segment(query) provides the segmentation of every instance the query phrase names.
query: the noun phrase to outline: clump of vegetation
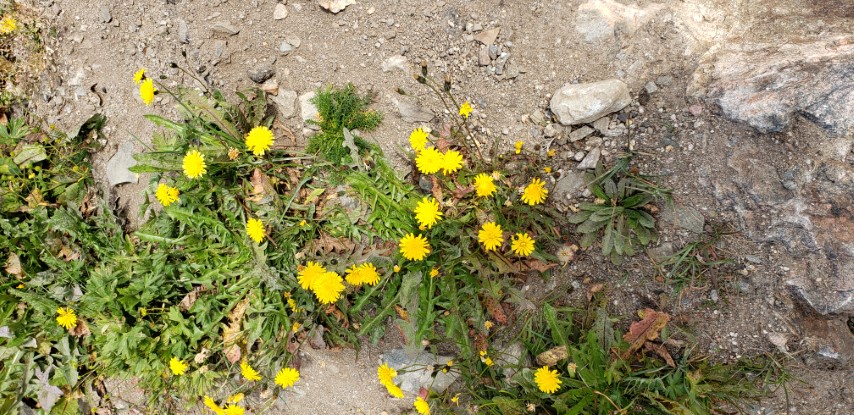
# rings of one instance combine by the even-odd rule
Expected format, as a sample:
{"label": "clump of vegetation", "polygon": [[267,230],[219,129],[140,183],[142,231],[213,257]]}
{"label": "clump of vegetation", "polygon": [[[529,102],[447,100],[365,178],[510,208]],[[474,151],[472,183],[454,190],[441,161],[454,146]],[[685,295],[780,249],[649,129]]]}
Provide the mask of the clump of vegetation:
{"label": "clump of vegetation", "polygon": [[595,171],[586,175],[588,189],[595,197],[595,201],[581,203],[579,211],[568,218],[570,223],[578,224],[576,231],[582,234],[580,245],[585,248],[592,246],[596,241],[601,240],[602,254],[610,259],[615,264],[620,264],[625,257],[632,256],[640,249],[657,238],[654,216],[647,210],[653,201],[669,199],[669,190],[660,187],[651,181],[633,172],[629,167],[631,155],[620,159],[612,168],[605,170],[601,163],[596,166]]}
{"label": "clump of vegetation", "polygon": [[718,249],[718,245],[724,237],[733,233],[724,226],[718,225],[713,225],[710,232],[704,232],[697,240],[690,242],[674,253],[665,257],[659,262],[655,264],[663,278],[679,290],[688,285],[692,285],[697,281],[705,279],[710,273],[714,273],[724,265],[733,264],[732,260],[722,256]]}

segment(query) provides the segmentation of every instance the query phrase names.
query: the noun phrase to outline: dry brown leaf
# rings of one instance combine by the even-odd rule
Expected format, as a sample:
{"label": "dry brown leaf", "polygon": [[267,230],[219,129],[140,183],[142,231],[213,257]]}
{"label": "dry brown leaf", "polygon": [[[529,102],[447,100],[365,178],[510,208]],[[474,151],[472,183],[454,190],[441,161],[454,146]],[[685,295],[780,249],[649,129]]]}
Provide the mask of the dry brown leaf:
{"label": "dry brown leaf", "polygon": [[675,363],[672,357],[666,347],[662,344],[655,343],[651,342],[645,342],[644,346],[646,350],[655,352],[658,355],[670,366],[674,368],[676,367]]}
{"label": "dry brown leaf", "polygon": [[67,246],[63,245],[58,254],[58,257],[62,259],[66,262],[69,262],[80,258],[80,254],[74,251]]}
{"label": "dry brown leaf", "polygon": [[443,194],[442,187],[439,182],[437,177],[435,175],[431,176],[432,186],[432,193],[434,198],[438,201],[442,201],[443,199]]}
{"label": "dry brown leaf", "polygon": [[499,301],[491,297],[485,297],[483,302],[486,309],[495,322],[502,325],[506,325],[508,321],[507,316],[502,307]]}
{"label": "dry brown leaf", "polygon": [[527,266],[529,270],[535,270],[542,273],[547,271],[553,268],[557,267],[557,264],[551,263],[547,263],[543,261],[536,259],[530,259],[524,262],[526,266]]}
{"label": "dry brown leaf", "polygon": [[549,367],[556,365],[560,360],[565,360],[568,356],[568,352],[567,348],[564,344],[563,346],[558,346],[541,353],[535,357],[538,365],[550,366]]}
{"label": "dry brown leaf", "polygon": [[179,308],[183,311],[186,311],[191,308],[198,298],[199,295],[209,290],[204,286],[200,286],[193,289],[193,290],[186,294],[179,304]]}
{"label": "dry brown leaf", "polygon": [[87,336],[91,333],[89,328],[85,320],[78,318],[76,325],[69,330],[69,334],[70,334],[76,337],[83,337]]}
{"label": "dry brown leaf", "polygon": [[96,191],[92,188],[88,188],[86,194],[80,204],[79,210],[83,218],[88,218],[92,216],[97,211],[98,205],[96,199]]}
{"label": "dry brown leaf", "polygon": [[602,283],[598,283],[589,287],[586,294],[587,300],[589,302],[590,302],[594,295],[597,293],[601,292],[604,288],[604,284]]}
{"label": "dry brown leaf", "polygon": [[240,334],[242,322],[249,300],[248,298],[244,298],[233,308],[229,315],[230,324],[223,329],[223,338],[224,352],[226,357],[231,363],[235,363],[240,360],[242,354],[240,348],[236,343],[240,338]]}
{"label": "dry brown leaf", "polygon": [[400,318],[405,321],[409,321],[408,314],[408,312],[402,307],[396,304],[395,307],[394,305],[395,310]]}
{"label": "dry brown leaf", "polygon": [[642,320],[631,324],[628,332],[624,335],[623,339],[630,344],[629,348],[623,355],[624,361],[643,346],[648,341],[657,339],[661,331],[670,320],[670,316],[666,313],[660,312],[648,308],[639,313]]}
{"label": "dry brown leaf", "polygon": [[328,255],[333,252],[338,253],[343,253],[347,254],[352,253],[355,247],[355,243],[349,239],[343,238],[335,238],[322,232],[318,238],[314,240],[313,247],[315,255],[322,253]]}
{"label": "dry brown leaf", "polygon": [[262,173],[260,169],[256,168],[251,176],[250,181],[253,187],[251,193],[253,194],[247,199],[257,204],[268,203],[272,200],[272,195],[275,195],[275,190],[272,185],[269,178],[266,174]]}
{"label": "dry brown leaf", "polygon": [[465,198],[468,194],[475,190],[474,189],[474,188],[471,184],[470,186],[462,187],[459,186],[452,190],[452,194],[455,199],[461,199]]}
{"label": "dry brown leaf", "polygon": [[210,351],[207,347],[203,347],[201,351],[194,356],[194,362],[197,364],[201,364],[205,362],[209,355]]}
{"label": "dry brown leaf", "polygon": [[23,271],[19,256],[15,253],[11,253],[8,258],[5,264],[5,268],[4,268],[6,272],[19,278],[23,275]]}

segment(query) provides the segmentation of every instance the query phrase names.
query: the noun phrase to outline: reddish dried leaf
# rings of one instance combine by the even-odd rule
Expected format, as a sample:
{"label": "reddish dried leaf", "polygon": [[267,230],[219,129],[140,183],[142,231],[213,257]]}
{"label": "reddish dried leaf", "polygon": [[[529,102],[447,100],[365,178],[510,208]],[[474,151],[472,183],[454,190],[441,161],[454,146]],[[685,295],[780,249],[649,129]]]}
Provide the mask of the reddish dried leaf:
{"label": "reddish dried leaf", "polygon": [[623,339],[630,344],[629,349],[623,355],[624,360],[628,360],[629,357],[643,346],[647,341],[657,339],[661,330],[666,326],[670,319],[668,314],[647,308],[640,313],[642,320],[631,324],[628,332],[624,335]]}
{"label": "reddish dried leaf", "polygon": [[452,192],[453,197],[456,199],[461,199],[465,198],[468,194],[474,191],[474,187],[470,185],[471,186],[461,187],[456,187]]}
{"label": "reddish dried leaf", "polygon": [[191,308],[198,298],[200,294],[205,293],[208,289],[203,286],[197,286],[193,290],[186,294],[179,304],[179,308],[183,311],[186,311]]}
{"label": "reddish dried leaf", "polygon": [[434,198],[438,201],[444,200],[443,199],[443,194],[442,187],[439,182],[437,177],[434,175],[435,176],[431,176],[432,184],[432,193]]}
{"label": "reddish dried leaf", "polygon": [[355,244],[352,240],[344,238],[334,238],[327,234],[323,233],[314,241],[314,252],[316,256],[321,253],[324,255],[328,255],[333,252],[337,253],[346,254],[352,253],[355,247]]}
{"label": "reddish dried leaf", "polygon": [[483,301],[484,306],[492,318],[497,323],[503,325],[507,325],[507,317],[499,301],[491,297],[485,297]]}
{"label": "reddish dried leaf", "polygon": [[86,322],[82,319],[78,319],[76,325],[69,330],[69,334],[76,337],[83,337],[87,336],[91,333],[89,328]]}
{"label": "reddish dried leaf", "polygon": [[547,263],[543,261],[536,259],[530,259],[524,262],[528,269],[537,271],[542,273],[547,271],[553,268],[557,267],[558,264],[551,263]]}
{"label": "reddish dried leaf", "polygon": [[230,363],[235,363],[241,359],[242,354],[240,348],[237,343],[240,338],[240,334],[243,317],[248,305],[249,299],[245,298],[236,305],[232,310],[229,315],[230,324],[223,329],[223,338],[224,352]]}
{"label": "reddish dried leaf", "polygon": [[658,355],[670,366],[675,368],[676,366],[674,361],[672,357],[669,352],[664,345],[647,341],[644,345],[646,350],[655,352]]}
{"label": "reddish dried leaf", "polygon": [[586,294],[587,300],[589,302],[590,302],[594,295],[597,293],[601,292],[604,288],[604,284],[602,283],[598,283],[589,287]]}

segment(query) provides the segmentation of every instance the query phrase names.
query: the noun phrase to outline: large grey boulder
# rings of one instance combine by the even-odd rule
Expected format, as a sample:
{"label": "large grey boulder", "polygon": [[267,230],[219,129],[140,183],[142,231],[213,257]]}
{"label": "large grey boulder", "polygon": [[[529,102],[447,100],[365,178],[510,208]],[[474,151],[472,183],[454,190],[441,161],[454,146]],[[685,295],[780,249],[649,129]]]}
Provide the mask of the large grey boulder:
{"label": "large grey boulder", "polygon": [[630,103],[631,99],[627,85],[618,79],[611,79],[596,82],[580,84],[569,84],[565,85],[555,92],[550,101],[550,108],[557,117],[559,122],[564,125],[573,125],[590,123],[608,114],[621,110]]}

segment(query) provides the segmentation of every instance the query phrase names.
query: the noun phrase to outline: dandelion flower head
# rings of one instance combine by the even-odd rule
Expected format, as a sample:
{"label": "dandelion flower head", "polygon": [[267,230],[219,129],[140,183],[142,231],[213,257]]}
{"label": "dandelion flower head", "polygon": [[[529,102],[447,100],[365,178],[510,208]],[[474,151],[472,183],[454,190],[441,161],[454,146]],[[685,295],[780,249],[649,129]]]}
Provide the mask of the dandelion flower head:
{"label": "dandelion flower head", "polygon": [[400,244],[399,242],[400,251],[404,258],[414,261],[418,261],[423,260],[430,251],[430,247],[429,243],[423,235],[416,236],[412,233],[409,233],[401,239]]}
{"label": "dandelion flower head", "polygon": [[184,375],[189,367],[188,364],[180,360],[175,357],[172,357],[169,362],[169,366],[172,373],[177,376]]}
{"label": "dandelion flower head", "polygon": [[274,141],[274,136],[272,131],[268,128],[264,126],[259,126],[252,129],[245,137],[245,143],[247,147],[256,156],[262,156],[268,150],[269,150]]}
{"label": "dandelion flower head", "polygon": [[266,234],[265,228],[263,224],[259,219],[252,218],[247,221],[246,228],[247,234],[251,239],[257,243],[260,243],[264,238]]}
{"label": "dandelion flower head", "polygon": [[444,166],[444,155],[434,147],[428,147],[418,153],[415,160],[416,166],[421,173],[426,174],[435,174]]}
{"label": "dandelion flower head", "polygon": [[300,378],[300,374],[298,370],[291,368],[287,367],[281,369],[278,373],[275,378],[275,383],[283,388],[287,388],[294,385]]}
{"label": "dandelion flower head", "polygon": [[482,197],[489,197],[495,192],[497,188],[492,177],[484,173],[480,173],[479,175],[475,177],[474,184],[475,189],[477,196]]}
{"label": "dandelion flower head", "polygon": [[522,141],[516,141],[515,144],[515,154],[521,154],[523,143]]}
{"label": "dandelion flower head", "polygon": [[555,392],[559,389],[562,382],[558,377],[558,372],[555,370],[549,370],[547,366],[543,366],[536,371],[534,375],[534,380],[540,391],[551,394]]}
{"label": "dandelion flower head", "polygon": [[393,380],[397,375],[396,370],[392,368],[385,363],[377,368],[377,375],[379,380],[382,385],[386,385],[393,384]]}
{"label": "dandelion flower head", "polygon": [[503,232],[500,225],[493,222],[486,222],[478,232],[478,240],[487,251],[492,251],[499,247],[503,242]]}
{"label": "dandelion flower head", "polygon": [[465,101],[460,107],[459,112],[460,115],[467,119],[471,113],[472,113],[473,109],[469,101]]}
{"label": "dandelion flower head", "polygon": [[325,268],[320,264],[315,262],[309,261],[298,273],[298,281],[303,289],[309,290],[313,288],[314,283],[318,277],[327,272]]}
{"label": "dandelion flower head", "polygon": [[463,157],[461,153],[455,150],[448,150],[442,157],[441,169],[445,175],[449,175],[457,171],[462,167],[463,163]]}
{"label": "dandelion flower head", "polygon": [[346,276],[345,278],[348,283],[355,286],[360,286],[364,284],[367,284],[372,286],[378,283],[380,278],[376,268],[372,263],[365,263],[360,265],[354,265],[346,271]]}
{"label": "dandelion flower head", "polygon": [[136,85],[140,85],[141,82],[146,78],[145,74],[146,68],[142,68],[140,69],[134,73],[133,78],[134,81]]}
{"label": "dandelion flower head", "polygon": [[240,363],[241,374],[246,380],[251,381],[258,381],[262,379],[260,375],[245,359]]}
{"label": "dandelion flower head", "polygon": [[145,105],[149,106],[153,103],[156,91],[158,90],[154,87],[153,80],[150,78],[146,78],[141,82],[139,91],[140,97],[145,104]]}
{"label": "dandelion flower head", "polygon": [[322,304],[331,304],[337,301],[345,288],[342,278],[335,272],[325,272],[315,279],[312,289],[318,301]]}
{"label": "dandelion flower head", "polygon": [[173,203],[179,200],[180,191],[177,188],[169,186],[161,182],[156,189],[155,196],[162,206],[167,207]]}
{"label": "dandelion flower head", "polygon": [[398,386],[394,384],[388,384],[386,385],[385,385],[387,390],[390,395],[396,398],[400,399],[404,398],[404,394],[401,388]]}
{"label": "dandelion flower head", "polygon": [[534,250],[535,245],[535,241],[526,233],[517,233],[513,238],[511,245],[511,250],[515,253],[520,256],[525,257],[531,254]]}
{"label": "dandelion flower head", "polygon": [[17,26],[17,20],[10,16],[7,16],[0,21],[0,34],[8,34],[16,30]]}
{"label": "dandelion flower head", "polygon": [[194,149],[187,152],[183,159],[182,164],[183,170],[186,176],[191,179],[195,179],[201,177],[207,172],[206,168],[205,157],[199,151]]}
{"label": "dandelion flower head", "polygon": [[423,128],[417,128],[409,135],[409,142],[413,150],[417,153],[424,149],[428,141],[429,133],[425,132]]}
{"label": "dandelion flower head", "polygon": [[545,187],[545,182],[538,178],[534,178],[525,188],[521,197],[522,201],[532,206],[543,202],[546,198],[548,194],[548,190]]}
{"label": "dandelion flower head", "polygon": [[225,409],[224,414],[227,415],[244,415],[245,413],[245,408],[242,407],[237,405],[231,404],[233,405],[228,405]]}
{"label": "dandelion flower head", "polygon": [[61,307],[57,309],[57,315],[56,320],[58,324],[67,330],[74,328],[77,324],[77,318],[74,310],[70,307],[64,308]]}
{"label": "dandelion flower head", "polygon": [[224,409],[219,406],[214,400],[214,399],[209,396],[205,395],[203,401],[205,406],[207,407],[217,415],[224,415],[225,413]]}
{"label": "dandelion flower head", "polygon": [[421,396],[417,397],[414,403],[414,406],[419,415],[429,415],[430,413],[430,409],[429,405]]}
{"label": "dandelion flower head", "polygon": [[424,197],[417,205],[414,211],[416,219],[421,227],[423,226],[429,229],[434,225],[442,218],[443,214],[437,201],[430,197]]}

